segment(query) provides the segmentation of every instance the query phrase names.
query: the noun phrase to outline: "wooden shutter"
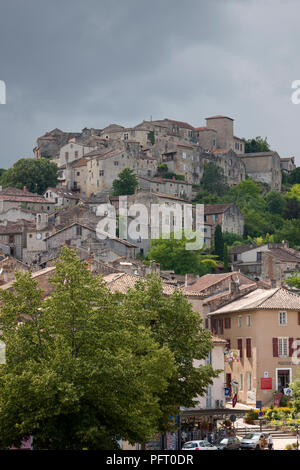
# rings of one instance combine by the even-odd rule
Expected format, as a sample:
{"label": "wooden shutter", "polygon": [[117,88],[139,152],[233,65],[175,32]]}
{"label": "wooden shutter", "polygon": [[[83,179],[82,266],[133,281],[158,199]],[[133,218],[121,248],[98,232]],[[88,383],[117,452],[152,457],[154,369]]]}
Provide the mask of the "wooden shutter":
{"label": "wooden shutter", "polygon": [[252,351],[251,350],[251,338],[247,338],[246,341],[246,354],[247,358],[250,358],[251,356]]}
{"label": "wooden shutter", "polygon": [[220,333],[223,334],[224,332],[224,326],[223,319],[221,319],[220,322]]}
{"label": "wooden shutter", "polygon": [[214,317],[212,320],[212,330],[213,334],[216,334],[217,326],[217,321]]}
{"label": "wooden shutter", "polygon": [[292,357],[293,353],[293,346],[292,348],[294,340],[293,338],[289,338],[289,357]]}
{"label": "wooden shutter", "polygon": [[243,355],[242,340],[243,339],[238,339],[237,341],[239,352],[240,350],[240,357],[242,360]]}
{"label": "wooden shutter", "polygon": [[273,349],[273,357],[278,357],[278,338],[274,338],[272,339]]}
{"label": "wooden shutter", "polygon": [[231,327],[231,318],[225,318],[225,327],[226,329],[230,329]]}
{"label": "wooden shutter", "polygon": [[298,325],[300,325],[300,312],[298,312]]}

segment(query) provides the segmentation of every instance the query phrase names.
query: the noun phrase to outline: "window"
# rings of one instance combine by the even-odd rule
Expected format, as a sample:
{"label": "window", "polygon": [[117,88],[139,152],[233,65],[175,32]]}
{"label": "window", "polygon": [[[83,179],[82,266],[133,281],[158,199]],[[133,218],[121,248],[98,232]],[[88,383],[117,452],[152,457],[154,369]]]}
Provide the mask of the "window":
{"label": "window", "polygon": [[213,214],[212,217],[213,222],[216,222],[217,218],[217,215],[215,214]]}
{"label": "window", "polygon": [[182,159],[186,159],[186,152],[182,152]]}
{"label": "window", "polygon": [[77,172],[77,176],[80,176],[80,172]]}
{"label": "window", "polygon": [[239,329],[240,328],[242,327],[242,316],[238,316],[237,323],[239,324],[237,325]]}
{"label": "window", "polygon": [[243,357],[243,341],[241,338],[237,340],[237,349],[239,350],[240,358],[241,360]]}
{"label": "window", "polygon": [[231,318],[225,318],[225,327],[226,329],[230,329],[231,327]]}
{"label": "window", "polygon": [[104,170],[99,170],[99,176],[104,176]]}
{"label": "window", "polygon": [[69,155],[69,153],[67,152],[65,152],[65,159],[68,159]]}
{"label": "window", "polygon": [[186,165],[184,163],[183,165],[183,169],[185,172],[186,169]]}
{"label": "window", "polygon": [[247,338],[246,341],[246,357],[251,359],[252,355],[251,338]]}
{"label": "window", "polygon": [[77,236],[81,236],[82,234],[82,227],[81,226],[77,226],[76,229],[76,234]]}
{"label": "window", "polygon": [[251,315],[247,315],[247,323],[246,321],[247,327],[251,327]]}
{"label": "window", "polygon": [[238,255],[236,254],[235,253],[233,257],[235,262],[236,261],[238,260]]}
{"label": "window", "polygon": [[216,146],[216,139],[213,139],[213,146]]}
{"label": "window", "polygon": [[128,133],[124,133],[124,140],[128,140]]}
{"label": "window", "polygon": [[78,158],[78,151],[75,151],[75,158]]}
{"label": "window", "polygon": [[287,324],[287,313],[285,312],[279,312],[279,323],[282,327],[283,326]]}
{"label": "window", "polygon": [[119,162],[118,161],[114,161],[114,166],[118,166],[119,164]]}
{"label": "window", "polygon": [[278,356],[281,357],[288,357],[288,338],[286,337],[281,337],[283,338],[278,338]]}
{"label": "window", "polygon": [[251,391],[252,387],[252,376],[251,372],[247,372],[247,390],[250,391]]}
{"label": "window", "polygon": [[257,261],[261,261],[262,257],[262,253],[261,252],[257,252]]}
{"label": "window", "polygon": [[243,391],[243,375],[244,374],[240,373],[239,380],[239,390],[242,391]]}

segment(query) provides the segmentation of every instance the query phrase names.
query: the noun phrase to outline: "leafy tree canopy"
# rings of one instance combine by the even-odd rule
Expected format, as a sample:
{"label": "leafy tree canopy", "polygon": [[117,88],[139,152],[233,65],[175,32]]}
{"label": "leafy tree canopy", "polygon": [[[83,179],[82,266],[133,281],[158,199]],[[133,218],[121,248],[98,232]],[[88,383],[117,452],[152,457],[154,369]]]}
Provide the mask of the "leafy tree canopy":
{"label": "leafy tree canopy", "polygon": [[22,158],[16,162],[13,166],[3,173],[0,181],[2,186],[6,187],[10,186],[22,189],[26,186],[28,191],[43,194],[48,187],[56,186],[58,179],[57,168],[56,164],[44,158]]}
{"label": "leafy tree canopy", "polygon": [[161,264],[161,269],[168,270],[173,270],[177,274],[193,273],[203,275],[211,272],[216,268],[217,264],[213,256],[203,254],[203,250],[199,250],[195,251],[186,249],[186,243],[191,241],[186,239],[184,235],[182,235],[182,239],[178,239],[174,238],[174,234],[171,234],[169,239],[160,238],[152,240],[151,248],[147,255],[147,260],[154,260]]}
{"label": "leafy tree canopy", "polygon": [[134,194],[138,186],[138,181],[136,176],[133,170],[128,168],[126,168],[119,174],[118,178],[113,181],[112,185],[113,191],[113,195],[116,196],[129,195]]}
{"label": "leafy tree canopy", "polygon": [[300,184],[300,167],[296,167],[288,176],[287,174],[287,181],[288,183],[293,185],[294,184]]}
{"label": "leafy tree canopy", "polygon": [[221,196],[227,192],[229,188],[226,182],[226,178],[222,169],[214,164],[213,162],[208,162],[210,163],[204,165],[204,169],[202,178],[200,184],[203,191],[207,191],[216,195]]}
{"label": "leafy tree canopy", "polygon": [[[89,449],[113,449],[117,447],[116,440],[122,438],[132,442],[144,442],[152,437],[158,430],[163,413],[159,399],[160,394],[164,394],[169,382],[177,372],[173,354],[167,346],[158,344],[146,323],[136,321],[137,310],[133,302],[132,309],[121,309],[113,294],[103,285],[101,278],[93,277],[73,251],[63,247],[61,258],[56,267],[56,273],[52,280],[55,291],[42,302],[42,292],[29,274],[18,273],[13,292],[2,290],[1,297],[2,304],[0,313],[1,331],[0,339],[6,344],[6,363],[0,367],[0,449],[13,445],[19,446],[23,436],[33,435],[36,449],[64,450]],[[205,348],[209,348],[209,338]]]}
{"label": "leafy tree canopy", "polygon": [[245,149],[245,153],[266,152],[271,150],[268,142],[267,141],[267,137],[264,138],[264,139],[260,136],[256,136],[258,137],[246,140]]}

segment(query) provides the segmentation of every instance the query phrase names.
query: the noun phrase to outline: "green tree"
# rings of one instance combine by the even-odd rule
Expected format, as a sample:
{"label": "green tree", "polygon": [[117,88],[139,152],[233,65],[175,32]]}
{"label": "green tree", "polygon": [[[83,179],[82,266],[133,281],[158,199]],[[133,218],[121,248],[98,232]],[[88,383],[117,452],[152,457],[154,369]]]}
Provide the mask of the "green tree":
{"label": "green tree", "polygon": [[1,185],[4,187],[12,186],[21,189],[26,186],[28,191],[43,194],[48,187],[55,187],[58,181],[57,176],[58,176],[56,164],[44,158],[22,158],[16,162],[13,166],[3,173],[1,177]]}
{"label": "green tree", "polygon": [[225,242],[224,247],[223,261],[224,263],[224,271],[227,272],[228,272],[229,268],[229,258],[228,247],[226,243]]}
{"label": "green tree", "polygon": [[287,174],[287,181],[288,183],[293,185],[296,184],[300,184],[300,167],[296,167],[288,176]]}
{"label": "green tree", "polygon": [[56,272],[52,280],[55,291],[42,302],[42,292],[29,274],[17,273],[13,291],[1,291],[2,304],[0,316],[1,330],[0,338],[6,345],[6,364],[0,366],[0,448],[5,448],[13,444],[19,446],[23,436],[33,435],[36,449],[62,450],[89,449],[99,450],[117,448],[116,440],[122,438],[131,442],[144,442],[149,439],[158,431],[163,413],[158,397],[164,393],[177,369],[174,363],[174,356],[167,346],[157,344],[150,329],[144,322],[136,323],[136,311],[122,309],[114,297],[103,284],[101,278],[93,277],[73,251],[63,247],[61,257],[56,266]]}
{"label": "green tree", "polygon": [[224,255],[224,241],[221,226],[219,225],[217,225],[215,229],[214,240],[214,251],[215,255],[217,255],[220,261],[221,260],[222,262]]}
{"label": "green tree", "polygon": [[154,260],[161,264],[161,269],[168,270],[173,270],[177,274],[193,273],[203,275],[211,272],[216,268],[217,264],[213,256],[203,254],[203,250],[186,250],[186,243],[189,242],[183,235],[181,240],[174,238],[174,234],[171,234],[169,239],[160,238],[152,240],[151,247],[147,255],[147,260]]}
{"label": "green tree", "polygon": [[285,282],[285,283],[291,286],[295,287],[299,289],[300,287],[300,273],[298,272],[294,272]]}
{"label": "green tree", "polygon": [[3,169],[0,168],[0,180],[2,176],[7,170]]}
{"label": "green tree", "polygon": [[[212,383],[212,379],[217,376],[220,371],[214,371],[210,365],[204,365],[204,361],[212,347],[211,335],[210,331],[203,329],[201,316],[193,310],[192,306],[180,291],[176,291],[167,299],[163,294],[160,277],[154,277],[145,282],[139,282],[134,289],[130,290],[122,301],[122,308],[126,311],[136,311],[136,321],[138,325],[148,325],[151,329],[153,337],[161,347],[166,346],[173,353],[177,367],[169,381],[166,391],[159,394],[159,401],[161,405],[162,412],[160,431],[164,431],[170,428],[171,423],[168,416],[176,416],[179,407],[194,407],[196,396],[206,394],[207,386]],[[199,366],[195,367],[195,361],[202,361]]]}
{"label": "green tree", "polygon": [[280,192],[276,191],[271,191],[266,194],[265,198],[267,211],[273,214],[277,214],[281,215],[285,212],[286,202],[283,196]]}
{"label": "green tree", "polygon": [[267,137],[264,138],[264,139],[260,136],[256,136],[258,137],[246,140],[245,149],[245,153],[246,153],[267,152],[271,150],[269,145],[267,141]]}
{"label": "green tree", "polygon": [[214,164],[213,162],[208,162],[210,163],[204,165],[204,169],[202,178],[200,184],[203,191],[207,191],[216,195],[221,196],[225,194],[229,189],[226,183],[226,178],[222,169]]}
{"label": "green tree", "polygon": [[289,198],[294,198],[298,200],[299,203],[300,201],[300,184],[294,184],[286,194],[286,197]]}
{"label": "green tree", "polygon": [[155,135],[154,131],[150,131],[148,134],[148,139],[151,143],[153,146],[155,143]]}
{"label": "green tree", "polygon": [[113,181],[112,185],[113,191],[113,195],[116,196],[129,195],[134,194],[137,187],[138,187],[138,183],[137,178],[133,170],[128,168],[125,168],[118,176],[118,178]]}

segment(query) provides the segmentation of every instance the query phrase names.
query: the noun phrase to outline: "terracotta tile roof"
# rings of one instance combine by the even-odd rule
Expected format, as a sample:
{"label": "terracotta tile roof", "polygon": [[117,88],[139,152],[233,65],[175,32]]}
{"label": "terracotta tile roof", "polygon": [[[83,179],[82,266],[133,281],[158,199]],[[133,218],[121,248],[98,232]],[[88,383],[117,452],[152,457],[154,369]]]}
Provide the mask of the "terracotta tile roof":
{"label": "terracotta tile roof", "polygon": [[203,126],[201,127],[195,128],[195,131],[210,131],[217,132],[216,130],[207,126]]}
{"label": "terracotta tile roof", "polygon": [[72,164],[73,168],[81,167],[86,165],[88,160],[83,158],[82,158],[73,165]]}
{"label": "terracotta tile roof", "polygon": [[230,253],[233,254],[241,254],[243,253],[259,247],[258,245],[251,246],[249,245],[242,245],[240,246],[235,246],[230,249]]}
{"label": "terracotta tile roof", "polygon": [[171,122],[173,124],[178,125],[178,127],[182,128],[186,128],[192,130],[194,130],[194,127],[189,124],[185,122],[173,120],[166,118],[165,117],[165,121]]}
{"label": "terracotta tile roof", "polygon": [[219,309],[207,315],[211,315],[229,313],[235,313],[243,311],[269,309],[300,310],[300,296],[291,292],[284,288],[276,288],[267,290],[263,289],[258,289],[244,296],[238,300],[234,301]]}
{"label": "terracotta tile roof", "polygon": [[[119,292],[125,294],[130,288],[134,288],[137,282],[140,281],[145,282],[145,278],[135,275],[124,273],[115,273],[104,276],[104,280],[108,288],[113,292]],[[163,282],[162,284],[163,288],[163,295],[172,295],[176,288]]]}
{"label": "terracotta tile roof", "polygon": [[294,158],[296,157],[289,157],[285,158],[280,158],[280,161],[284,162],[293,161],[294,163]]}
{"label": "terracotta tile roof", "polygon": [[223,213],[232,206],[234,205],[230,203],[228,204],[206,204],[204,207],[204,214],[207,215],[221,213]]}
{"label": "terracotta tile roof", "polygon": [[21,190],[17,188],[7,187],[9,188],[2,189],[2,191],[0,191],[0,200],[9,201],[23,202],[38,203],[48,203],[48,201],[42,196],[38,194],[29,192],[30,191],[25,190]]}
{"label": "terracotta tile roof", "polygon": [[198,293],[203,292],[209,288],[218,284],[222,282],[227,279],[231,278],[235,281],[238,280],[240,286],[245,285],[257,284],[255,282],[239,272],[230,272],[232,273],[214,274],[207,274],[199,278],[195,283],[191,285],[186,287],[182,287],[183,291],[188,293],[189,291],[198,292]]}
{"label": "terracotta tile roof", "polygon": [[[62,188],[53,188],[49,187],[45,192],[45,193],[48,191],[52,191],[52,192],[57,194],[60,197],[71,199],[80,199],[80,196],[77,194]],[[47,201],[46,197],[45,200]]]}
{"label": "terracotta tile roof", "polygon": [[283,248],[272,248],[265,252],[278,260],[283,262],[300,263],[300,252],[298,256],[297,256],[288,252],[288,251]]}

